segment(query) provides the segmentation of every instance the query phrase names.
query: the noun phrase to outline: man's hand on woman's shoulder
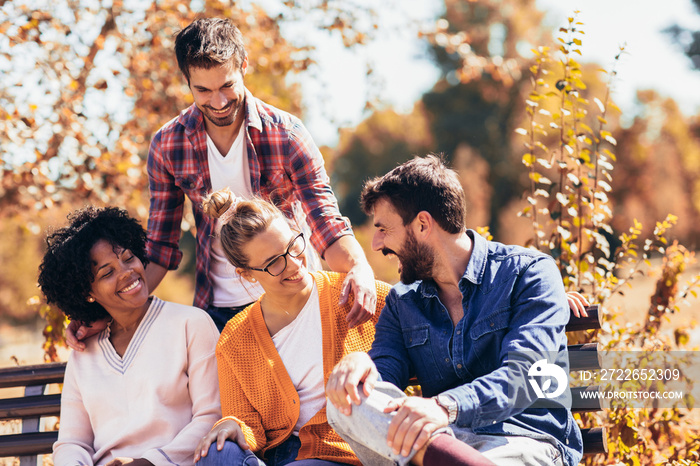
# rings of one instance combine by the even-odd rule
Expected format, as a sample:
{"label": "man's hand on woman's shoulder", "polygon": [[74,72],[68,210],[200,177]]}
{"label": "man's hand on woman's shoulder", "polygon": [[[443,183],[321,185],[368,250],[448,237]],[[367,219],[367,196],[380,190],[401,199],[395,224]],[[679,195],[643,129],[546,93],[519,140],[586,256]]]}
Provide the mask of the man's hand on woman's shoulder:
{"label": "man's hand on woman's shoulder", "polygon": [[78,351],[84,351],[86,346],[83,341],[101,332],[109,325],[110,319],[106,319],[96,321],[88,325],[78,321],[71,321],[67,327],[65,333],[66,344],[72,349]]}

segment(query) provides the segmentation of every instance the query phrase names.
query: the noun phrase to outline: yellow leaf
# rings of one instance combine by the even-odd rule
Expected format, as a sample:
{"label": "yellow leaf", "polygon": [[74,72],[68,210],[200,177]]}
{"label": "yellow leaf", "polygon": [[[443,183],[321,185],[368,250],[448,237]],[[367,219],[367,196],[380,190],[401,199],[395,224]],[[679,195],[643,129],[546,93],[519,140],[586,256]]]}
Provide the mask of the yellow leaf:
{"label": "yellow leaf", "polygon": [[527,166],[528,167],[532,166],[535,162],[536,161],[536,157],[532,154],[531,153],[527,153],[523,156],[522,160],[523,164]]}
{"label": "yellow leaf", "polygon": [[610,135],[607,135],[604,139],[610,143],[610,144],[615,145],[617,144],[616,140]]}

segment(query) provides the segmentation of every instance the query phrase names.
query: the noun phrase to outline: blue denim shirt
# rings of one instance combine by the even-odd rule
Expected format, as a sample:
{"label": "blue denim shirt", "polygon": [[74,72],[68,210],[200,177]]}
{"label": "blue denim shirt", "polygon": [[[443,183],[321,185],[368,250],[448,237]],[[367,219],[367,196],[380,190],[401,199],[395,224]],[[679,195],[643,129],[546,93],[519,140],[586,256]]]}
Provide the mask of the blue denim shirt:
{"label": "blue denim shirt", "polygon": [[[439,299],[437,285],[432,281],[421,281],[408,285],[398,283],[390,292],[377,324],[374,343],[370,352],[382,379],[405,389],[411,376],[416,376],[426,397],[442,393],[456,401],[458,406],[457,426],[470,427],[475,433],[500,435],[519,435],[541,439],[555,439],[566,463],[570,466],[578,465],[582,457],[582,437],[568,408],[526,408],[534,399],[518,403],[510,402],[508,388],[514,385],[508,371],[508,352],[545,352],[560,354],[559,358],[567,358],[565,327],[570,315],[565,292],[557,266],[551,257],[533,250],[488,241],[472,230],[467,231],[473,242],[471,258],[459,285],[463,296],[463,318],[454,326],[446,309]],[[533,397],[527,390],[518,390],[516,397]],[[568,363],[559,361],[563,367]]]}

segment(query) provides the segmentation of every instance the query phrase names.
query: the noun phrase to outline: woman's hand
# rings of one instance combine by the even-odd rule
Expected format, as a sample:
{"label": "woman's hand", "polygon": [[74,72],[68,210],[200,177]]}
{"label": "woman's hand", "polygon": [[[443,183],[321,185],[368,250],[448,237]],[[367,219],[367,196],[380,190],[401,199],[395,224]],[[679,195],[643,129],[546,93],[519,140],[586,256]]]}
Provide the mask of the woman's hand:
{"label": "woman's hand", "polygon": [[576,317],[589,317],[586,311],[586,307],[590,304],[584,296],[577,292],[573,291],[566,292],[569,306],[572,311]]}
{"label": "woman's hand", "polygon": [[194,455],[194,461],[197,462],[202,457],[207,456],[208,451],[212,443],[216,442],[218,451],[221,451],[226,440],[229,439],[235,442],[244,450],[249,450],[250,448],[246,441],[243,433],[238,423],[233,420],[226,420],[216,426],[206,435],[200,441],[196,448]]}

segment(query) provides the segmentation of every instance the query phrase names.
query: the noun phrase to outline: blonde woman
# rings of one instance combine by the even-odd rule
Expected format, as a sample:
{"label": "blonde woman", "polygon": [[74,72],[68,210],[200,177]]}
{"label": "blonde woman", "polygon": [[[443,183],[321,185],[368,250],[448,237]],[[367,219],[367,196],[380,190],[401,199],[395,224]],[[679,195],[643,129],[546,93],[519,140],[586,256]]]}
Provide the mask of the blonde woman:
{"label": "blonde woman", "polygon": [[353,302],[338,305],[345,274],[330,272],[308,272],[305,256],[307,237],[291,227],[282,213],[273,205],[261,199],[239,201],[227,190],[215,192],[204,202],[204,211],[218,220],[217,230],[225,256],[243,280],[261,285],[265,293],[257,301],[230,320],[223,330],[216,349],[223,417],[201,441],[195,455],[198,464],[255,465],[282,465],[290,463],[303,465],[360,464],[348,445],[327,424],[324,386],[332,368],[343,356],[354,351],[368,351],[373,340],[375,324],[390,285],[376,280],[377,302],[375,316],[370,321],[350,329],[346,319]]}

